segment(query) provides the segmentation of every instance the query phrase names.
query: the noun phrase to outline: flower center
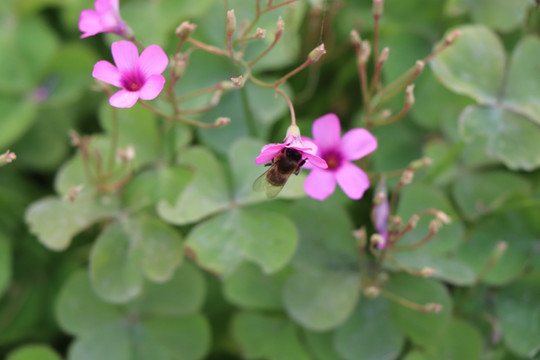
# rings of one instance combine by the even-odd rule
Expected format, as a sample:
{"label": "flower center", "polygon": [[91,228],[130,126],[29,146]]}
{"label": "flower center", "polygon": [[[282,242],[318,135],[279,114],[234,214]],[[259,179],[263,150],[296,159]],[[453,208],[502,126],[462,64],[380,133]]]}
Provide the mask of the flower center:
{"label": "flower center", "polygon": [[123,88],[129,91],[135,92],[140,90],[144,84],[144,80],[142,75],[137,71],[133,71],[135,72],[124,74],[122,81]]}
{"label": "flower center", "polygon": [[328,152],[330,153],[323,154],[322,158],[326,161],[329,170],[333,170],[338,168],[340,166],[342,159],[341,155],[337,153],[333,152]]}

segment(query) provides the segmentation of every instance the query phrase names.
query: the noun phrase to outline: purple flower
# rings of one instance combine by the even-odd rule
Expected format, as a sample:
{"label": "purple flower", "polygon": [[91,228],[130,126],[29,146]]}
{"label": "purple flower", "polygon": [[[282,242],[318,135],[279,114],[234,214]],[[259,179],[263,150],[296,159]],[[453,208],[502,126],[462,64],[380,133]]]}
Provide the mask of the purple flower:
{"label": "purple flower", "polygon": [[139,56],[137,48],[132,42],[122,40],[112,44],[111,50],[116,67],[109,62],[103,60],[96,63],[93,70],[92,76],[97,79],[123,89],[121,89],[110,97],[109,102],[112,106],[120,108],[128,108],[133,106],[137,102],[139,98],[145,100],[151,100],[156,98],[164,87],[165,79],[161,74],[168,65],[168,57],[158,45],[150,45]]}
{"label": "purple flower", "polygon": [[263,146],[259,155],[255,160],[256,164],[263,164],[267,163],[277,156],[284,148],[293,148],[299,151],[302,155],[302,160],[306,159],[313,165],[318,168],[325,169],[328,167],[326,163],[323,159],[316,155],[317,151],[317,145],[307,138],[301,138],[299,128],[295,125],[291,125],[288,130],[286,138],[284,139],[284,143],[277,144],[273,143]]}
{"label": "purple flower", "polygon": [[356,128],[349,131],[341,138],[341,129],[338,117],[334,114],[327,114],[315,120],[312,127],[313,140],[318,147],[317,154],[326,161],[328,168],[324,169],[313,168],[304,184],[304,189],[309,196],[319,200],[323,200],[333,193],[337,182],[348,197],[355,199],[360,199],[369,187],[369,179],[366,173],[350,161],[357,160],[373,152],[377,147],[377,139],[368,131],[361,128]]}
{"label": "purple flower", "polygon": [[119,13],[119,0],[96,0],[94,5],[95,10],[86,9],[81,12],[79,20],[79,29],[82,33],[81,38],[92,36],[104,32],[114,33],[121,36],[128,37],[131,35],[131,30],[123,21]]}
{"label": "purple flower", "polygon": [[381,178],[375,192],[374,203],[371,214],[374,227],[377,233],[382,236],[384,241],[377,244],[378,249],[384,249],[388,242],[388,221],[390,213],[390,207],[387,195],[385,180],[384,178]]}

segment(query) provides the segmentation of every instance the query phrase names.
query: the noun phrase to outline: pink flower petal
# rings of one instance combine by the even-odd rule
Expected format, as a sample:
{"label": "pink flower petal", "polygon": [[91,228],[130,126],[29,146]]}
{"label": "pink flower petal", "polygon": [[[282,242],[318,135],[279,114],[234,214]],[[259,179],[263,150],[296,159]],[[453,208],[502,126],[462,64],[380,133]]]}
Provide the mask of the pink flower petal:
{"label": "pink flower petal", "polygon": [[153,75],[148,78],[143,86],[140,90],[140,98],[144,100],[151,100],[156,98],[162,90],[165,83],[165,78],[160,75]]}
{"label": "pink flower petal", "polygon": [[301,137],[302,145],[306,148],[310,148],[310,150],[303,150],[311,154],[318,155],[318,145],[311,139],[307,137],[302,137],[304,136]]}
{"label": "pink flower petal", "polygon": [[340,143],[341,139],[341,130],[340,123],[338,117],[334,114],[327,114],[315,120],[312,126],[312,133],[314,140],[317,144],[321,151],[338,147]]}
{"label": "pink flower petal", "polygon": [[317,167],[322,169],[326,169],[329,167],[328,166],[325,160],[316,155],[311,154],[304,152],[303,154],[308,160],[308,162]]}
{"label": "pink flower petal", "polygon": [[337,182],[347,196],[353,199],[360,199],[363,195],[365,191],[369,188],[369,179],[366,173],[361,169],[355,165],[351,163],[345,162],[341,166],[335,173]]}
{"label": "pink flower petal", "polygon": [[365,129],[360,128],[356,128],[349,131],[345,134],[341,140],[341,149],[344,157],[348,160],[357,160],[367,155],[374,151],[377,147],[377,140],[370,132]]}
{"label": "pink flower petal", "polygon": [[112,55],[115,63],[118,69],[122,73],[129,73],[136,69],[138,65],[138,51],[136,46],[132,42],[124,40],[112,43],[111,49]]}
{"label": "pink flower petal", "polygon": [[270,144],[263,146],[259,155],[255,160],[256,165],[257,164],[264,164],[272,160],[285,146],[284,144]]}
{"label": "pink flower petal", "polygon": [[325,199],[335,191],[336,181],[332,172],[322,170],[318,169],[313,169],[307,177],[305,181],[303,186],[305,191],[309,196],[313,198],[321,201]]}
{"label": "pink flower petal", "polygon": [[119,8],[118,4],[118,0],[96,0],[94,4],[94,7],[96,11],[100,13],[104,13],[113,10],[118,10]]}
{"label": "pink flower petal", "polygon": [[78,26],[80,31],[84,33],[80,37],[82,38],[92,36],[100,32],[102,29],[100,22],[100,16],[95,10],[83,10],[80,14]]}
{"label": "pink flower petal", "polygon": [[156,74],[161,74],[166,68],[168,64],[168,58],[164,51],[157,45],[150,45],[142,52],[139,61],[139,66],[143,74],[147,77]]}
{"label": "pink flower petal", "polygon": [[122,89],[117,92],[110,97],[109,101],[110,105],[119,108],[130,108],[136,103],[139,98],[139,92],[132,92]]}
{"label": "pink flower petal", "polygon": [[95,64],[93,69],[92,76],[97,79],[118,87],[122,87],[121,75],[117,68],[109,62],[104,60],[100,60]]}

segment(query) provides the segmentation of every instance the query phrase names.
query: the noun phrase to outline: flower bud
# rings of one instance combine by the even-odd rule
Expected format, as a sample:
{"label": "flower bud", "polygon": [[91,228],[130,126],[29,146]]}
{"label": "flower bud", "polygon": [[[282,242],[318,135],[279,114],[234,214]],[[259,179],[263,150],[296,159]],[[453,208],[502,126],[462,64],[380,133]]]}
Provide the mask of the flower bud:
{"label": "flower bud", "polygon": [[406,86],[405,95],[405,107],[409,108],[413,106],[415,101],[414,94],[414,84],[413,84]]}
{"label": "flower bud", "polygon": [[442,223],[447,224],[451,223],[451,218],[445,213],[441,211],[437,211],[436,214],[436,216]]}
{"label": "flower bud", "polygon": [[410,184],[412,181],[414,177],[414,174],[413,170],[409,169],[405,169],[402,174],[400,181],[401,183],[406,184]]}
{"label": "flower bud", "polygon": [[389,52],[390,51],[388,47],[385,47],[381,52],[381,53],[378,59],[379,65],[380,66],[381,66],[386,62],[388,58]]}
{"label": "flower bud", "polygon": [[432,164],[432,160],[428,157],[423,157],[423,158],[416,160],[410,163],[409,167],[414,170],[418,170],[426,166],[430,166]]}
{"label": "flower bud", "polygon": [[3,166],[11,162],[16,159],[16,157],[15,153],[11,152],[8,149],[6,152],[1,155],[0,156],[0,166]]}
{"label": "flower bud", "polygon": [[266,34],[266,30],[265,29],[257,28],[255,36],[255,38],[259,38],[260,39],[265,38]]}
{"label": "flower bud", "polygon": [[353,231],[353,235],[355,239],[358,246],[363,248],[364,247],[366,246],[367,240],[366,230],[365,227],[363,227],[359,229]]}
{"label": "flower bud", "polygon": [[436,271],[432,268],[428,267],[425,267],[421,269],[420,274],[423,277],[431,277],[435,272]]}
{"label": "flower bud", "polygon": [[227,117],[219,117],[215,120],[214,124],[218,127],[222,127],[230,123],[231,119]]}
{"label": "flower bud", "polygon": [[118,149],[117,152],[117,158],[121,161],[130,162],[134,160],[136,156],[135,151],[135,147],[134,149],[133,145],[129,145],[124,149]]}
{"label": "flower bud", "polygon": [[280,38],[281,37],[284,30],[284,22],[281,16],[280,15],[277,22],[275,36],[276,40]]}
{"label": "flower bud", "polygon": [[399,215],[394,215],[389,218],[389,223],[391,228],[394,229],[398,227],[402,224],[403,220],[402,219]]}
{"label": "flower bud", "polygon": [[225,91],[229,91],[237,88],[232,81],[225,80],[227,81],[222,81],[220,84],[220,88]]}
{"label": "flower bud", "polygon": [[172,62],[172,72],[173,76],[177,78],[181,78],[184,74],[188,64],[188,58],[185,54],[178,53],[177,54],[176,53]]}
{"label": "flower bud", "polygon": [[362,41],[361,43],[359,57],[358,55],[358,60],[360,64],[365,64],[368,62],[370,54],[371,54],[371,47],[369,42],[367,41]]}
{"label": "flower bud", "polygon": [[414,214],[410,219],[408,223],[408,226],[412,229],[416,228],[417,225],[420,219],[420,216],[418,214]]}
{"label": "flower bud", "polygon": [[430,232],[435,233],[437,233],[442,225],[441,221],[438,219],[432,219],[429,224],[429,228]]}
{"label": "flower bud", "polygon": [[425,65],[424,61],[420,60],[417,60],[417,61],[414,68],[415,70],[415,74],[420,74],[423,70]]}
{"label": "flower bud", "polygon": [[353,29],[350,33],[350,35],[351,43],[356,47],[360,47],[362,42],[361,38],[357,30]]}
{"label": "flower bud", "polygon": [[76,186],[74,186],[71,188],[70,188],[69,192],[66,196],[66,197],[70,202],[74,202],[75,201],[78,194],[83,190],[84,186],[84,184],[80,184]]}
{"label": "flower bud", "polygon": [[426,312],[431,313],[438,313],[442,311],[443,310],[443,306],[441,304],[435,303],[427,303],[424,308]]}
{"label": "flower bud", "polygon": [[370,237],[370,241],[372,244],[374,246],[379,249],[385,248],[384,247],[386,243],[386,240],[381,234],[375,233]]}
{"label": "flower bud", "polygon": [[384,9],[384,0],[373,0],[372,12],[373,14],[377,19],[381,17],[383,13]]}
{"label": "flower bud", "polygon": [[380,288],[379,288],[375,286],[370,286],[364,289],[364,294],[367,298],[372,299],[373,299],[379,296],[380,292]]}
{"label": "flower bud", "polygon": [[197,26],[196,24],[191,23],[188,21],[183,21],[177,28],[175,32],[175,33],[179,38],[184,39],[188,38],[195,30]]}
{"label": "flower bud", "polygon": [[79,146],[82,142],[82,140],[80,136],[75,130],[71,129],[70,129],[68,133],[71,141],[71,145],[74,146]]}
{"label": "flower bud", "polygon": [[456,41],[462,34],[461,30],[455,30],[446,36],[445,41],[445,45],[450,45]]}
{"label": "flower bud", "polygon": [[234,87],[238,88],[242,88],[245,84],[245,79],[240,74],[240,76],[235,78],[231,78],[232,83]]}
{"label": "flower bud", "polygon": [[308,56],[308,59],[312,62],[317,62],[320,58],[320,57],[326,53],[325,49],[324,44],[321,44],[310,52]]}
{"label": "flower bud", "polygon": [[392,114],[391,110],[387,109],[385,109],[380,112],[379,117],[383,120],[388,119]]}
{"label": "flower bud", "polygon": [[226,31],[228,35],[229,36],[230,36],[235,32],[236,28],[236,18],[234,10],[230,10],[228,11],[227,12],[227,18]]}

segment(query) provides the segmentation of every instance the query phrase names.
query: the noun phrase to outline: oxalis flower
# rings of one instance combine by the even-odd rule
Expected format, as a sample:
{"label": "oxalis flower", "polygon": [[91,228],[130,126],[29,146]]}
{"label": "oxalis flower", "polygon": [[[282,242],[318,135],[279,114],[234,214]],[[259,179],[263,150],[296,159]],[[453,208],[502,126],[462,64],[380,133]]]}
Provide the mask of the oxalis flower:
{"label": "oxalis flower", "polygon": [[86,9],[81,12],[79,20],[79,29],[82,33],[81,38],[83,38],[95,35],[99,33],[107,32],[114,33],[120,36],[129,37],[132,33],[131,29],[128,27],[122,19],[119,12],[119,0],[96,0],[94,6],[96,10]]}
{"label": "oxalis flower", "polygon": [[291,148],[297,150],[302,156],[299,163],[306,161],[310,162],[313,165],[318,168],[325,169],[328,167],[325,161],[321,157],[317,156],[317,145],[309,139],[305,138],[301,138],[299,128],[295,125],[291,125],[288,129],[286,136],[283,143],[273,143],[265,145],[261,150],[261,153],[255,159],[256,164],[264,164],[269,162],[277,156],[284,148]]}
{"label": "oxalis flower", "polygon": [[122,40],[112,44],[111,50],[116,67],[109,62],[103,60],[96,63],[93,70],[92,76],[97,79],[123,89],[121,89],[110,97],[109,102],[112,106],[120,108],[128,108],[133,106],[137,102],[139,98],[145,100],[151,100],[157,97],[163,88],[166,79],[161,74],[168,65],[168,57],[158,45],[150,45],[139,56],[137,48],[132,42]]}
{"label": "oxalis flower", "polygon": [[369,187],[369,179],[366,173],[350,161],[357,160],[373,152],[377,147],[377,139],[368,131],[361,128],[356,128],[349,131],[341,137],[340,121],[335,114],[327,114],[315,120],[312,126],[313,141],[318,146],[317,155],[324,159],[328,165],[328,169],[313,168],[304,183],[304,189],[309,196],[315,199],[324,200],[335,191],[336,181],[347,196],[353,199],[360,199]]}

